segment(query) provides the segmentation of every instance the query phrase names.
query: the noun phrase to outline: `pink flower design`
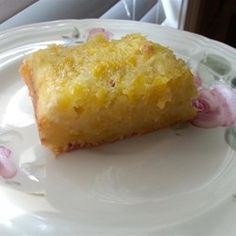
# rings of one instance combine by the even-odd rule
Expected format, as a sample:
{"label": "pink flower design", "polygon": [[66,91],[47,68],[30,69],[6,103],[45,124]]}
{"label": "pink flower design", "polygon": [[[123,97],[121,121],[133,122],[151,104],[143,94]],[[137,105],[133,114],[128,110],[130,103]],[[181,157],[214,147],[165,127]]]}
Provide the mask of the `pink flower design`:
{"label": "pink flower design", "polygon": [[204,88],[200,86],[198,86],[199,93],[199,97],[193,101],[193,106],[197,109],[197,114],[192,121],[192,124],[199,127],[209,128],[220,127],[218,126],[226,127],[233,126],[236,122],[236,92],[224,83],[220,83],[209,89]]}
{"label": "pink flower design", "polygon": [[102,28],[94,28],[89,31],[88,39],[90,39],[96,36],[97,35],[101,34],[108,40],[110,40],[112,38],[113,34],[110,32]]}
{"label": "pink flower design", "polygon": [[15,164],[11,158],[10,159],[11,151],[9,149],[3,146],[0,146],[0,176],[2,176],[4,178],[11,178],[15,176],[17,172],[17,168]]}

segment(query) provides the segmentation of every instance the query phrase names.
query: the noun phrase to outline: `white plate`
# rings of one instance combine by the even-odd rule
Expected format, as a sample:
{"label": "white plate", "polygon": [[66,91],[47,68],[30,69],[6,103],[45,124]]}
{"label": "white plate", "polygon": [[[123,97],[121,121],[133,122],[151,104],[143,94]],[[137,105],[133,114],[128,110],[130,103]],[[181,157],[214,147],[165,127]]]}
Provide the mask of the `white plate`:
{"label": "white plate", "polygon": [[[234,83],[236,60],[236,54],[234,49],[221,43],[193,34],[151,24],[129,21],[107,20],[65,20],[25,26],[0,33],[0,123],[1,129],[0,144],[12,149],[12,157],[18,166],[18,174],[12,179],[8,180],[0,179],[0,232],[5,235],[50,235],[55,234],[70,235],[112,235],[116,234],[129,235],[145,235],[149,232],[155,232],[160,228],[190,219],[217,205],[221,201],[235,192],[236,170],[236,153],[225,141],[225,128],[207,129],[196,128],[189,125],[181,126],[168,129],[87,150],[80,150],[63,155],[60,159],[54,160],[48,150],[40,145],[32,109],[31,101],[26,88],[20,78],[18,71],[19,66],[24,56],[51,43],[66,44],[73,44],[85,40],[90,29],[100,27],[104,28],[113,33],[113,37],[117,38],[130,33],[140,33],[152,40],[168,46],[174,50],[177,56],[185,59],[194,72],[198,73],[204,79],[206,84],[211,84],[220,79],[224,79],[229,83]],[[234,130],[228,130],[226,138],[232,146],[235,141]]]}

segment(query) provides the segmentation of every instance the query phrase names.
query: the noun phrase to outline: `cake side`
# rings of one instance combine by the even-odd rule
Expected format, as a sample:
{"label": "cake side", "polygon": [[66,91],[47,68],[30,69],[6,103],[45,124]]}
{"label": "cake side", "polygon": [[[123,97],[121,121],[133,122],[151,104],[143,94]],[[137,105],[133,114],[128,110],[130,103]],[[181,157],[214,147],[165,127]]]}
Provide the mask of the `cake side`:
{"label": "cake side", "polygon": [[38,105],[38,101],[39,99],[36,87],[35,88],[34,81],[35,81],[31,70],[30,71],[30,67],[28,66],[26,61],[24,61],[21,65],[19,71],[21,75],[23,80],[28,88],[30,97],[31,97],[34,110],[34,114],[35,116],[36,122],[38,129],[41,142],[41,143],[46,145],[47,147],[47,143],[44,142],[43,134],[45,129],[44,123],[48,121],[43,121],[47,119],[44,119],[42,115],[41,117],[40,111],[40,107]]}
{"label": "cake side", "polygon": [[77,148],[94,146],[104,143],[111,142],[138,134],[141,134],[163,128],[179,122],[190,120],[195,116],[195,111],[192,106],[192,100],[197,94],[193,81],[193,76],[182,60],[177,60],[172,51],[164,47],[146,40],[145,38],[139,35],[131,35],[118,40],[108,41],[100,36],[82,45],[72,48],[64,48],[60,46],[55,46],[36,52],[25,60],[20,69],[21,74],[30,91],[34,106],[41,142],[48,147],[56,154],[72,150]]}

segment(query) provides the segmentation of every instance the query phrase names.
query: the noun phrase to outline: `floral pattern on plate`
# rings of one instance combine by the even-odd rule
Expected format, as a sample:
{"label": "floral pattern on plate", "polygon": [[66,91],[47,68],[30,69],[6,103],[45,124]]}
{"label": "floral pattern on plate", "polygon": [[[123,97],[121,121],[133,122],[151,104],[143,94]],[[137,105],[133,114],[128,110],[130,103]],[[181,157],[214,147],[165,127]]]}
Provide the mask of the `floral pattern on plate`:
{"label": "floral pattern on plate", "polygon": [[15,163],[11,158],[11,150],[4,146],[0,145],[0,176],[1,176],[6,179],[11,178],[15,176],[17,172],[17,167]]}
{"label": "floral pattern on plate", "polygon": [[236,74],[233,70],[231,65],[229,61],[223,57],[215,54],[206,54],[204,58],[199,61],[198,64],[196,73],[198,82],[197,81],[197,86],[200,94],[198,99],[194,103],[194,104],[198,111],[198,113],[192,123],[196,125],[196,126],[213,128],[214,127],[222,126],[227,128],[225,134],[225,139],[228,144],[236,151],[236,135],[235,131],[236,119]]}

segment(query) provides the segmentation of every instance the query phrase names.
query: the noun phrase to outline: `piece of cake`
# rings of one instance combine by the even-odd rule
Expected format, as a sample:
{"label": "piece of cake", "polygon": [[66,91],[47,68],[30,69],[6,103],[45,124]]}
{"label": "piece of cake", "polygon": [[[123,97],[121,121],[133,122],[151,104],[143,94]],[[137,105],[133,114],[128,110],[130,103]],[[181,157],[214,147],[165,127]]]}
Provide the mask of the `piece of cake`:
{"label": "piece of cake", "polygon": [[192,100],[197,94],[193,81],[193,76],[183,61],[176,58],[171,50],[158,44],[148,41],[142,35],[135,34],[126,36],[119,40],[108,41],[104,36],[99,35],[80,45],[72,47],[66,47],[54,45],[36,52],[26,58],[21,65],[20,72],[30,92],[34,107],[41,142],[48,147],[57,155],[77,148],[88,147],[123,139],[138,134],[142,134],[172,125],[176,123],[191,120],[196,113],[192,105]]}

